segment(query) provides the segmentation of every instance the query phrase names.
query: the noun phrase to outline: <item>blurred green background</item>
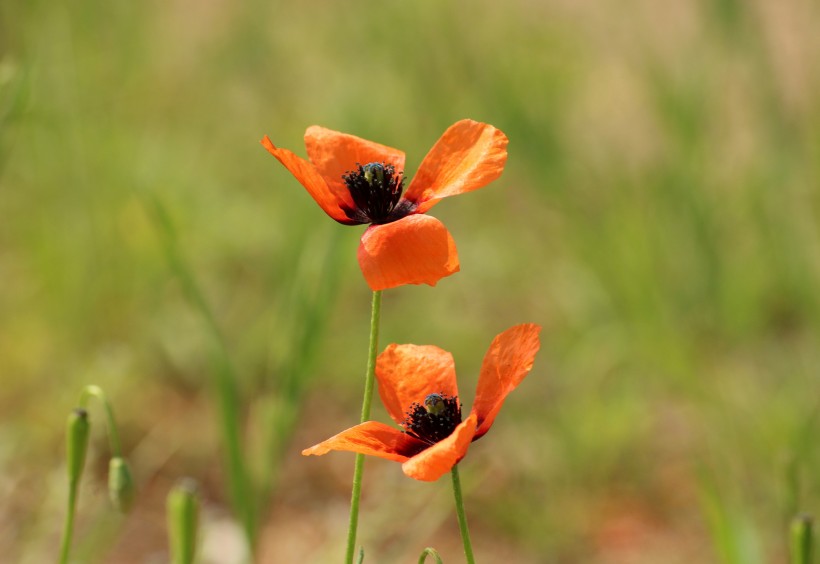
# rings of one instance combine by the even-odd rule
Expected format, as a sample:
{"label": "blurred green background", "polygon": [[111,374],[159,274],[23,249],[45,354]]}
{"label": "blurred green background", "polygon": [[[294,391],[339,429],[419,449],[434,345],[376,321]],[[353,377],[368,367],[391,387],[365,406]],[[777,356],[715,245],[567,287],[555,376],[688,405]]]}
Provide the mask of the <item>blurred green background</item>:
{"label": "blurred green background", "polygon": [[[384,292],[381,341],[440,345],[455,355],[465,407],[469,407],[482,356],[495,333],[524,320],[543,324],[543,346],[532,374],[507,402],[491,433],[473,447],[461,466],[475,550],[481,561],[528,563],[784,562],[786,522],[797,511],[820,513],[820,296],[820,5],[810,0],[536,1],[297,2],[14,0],[0,3],[0,531],[0,552],[11,562],[53,561],[65,509],[64,423],[84,384],[100,384],[111,397],[140,492],[134,512],[121,518],[107,505],[104,481],[108,454],[101,409],[92,408],[93,442],[82,490],[75,555],[80,562],[165,562],[164,496],[178,476],[194,476],[203,487],[203,562],[237,562],[243,538],[230,509],[214,381],[225,374],[237,381],[245,452],[261,505],[258,559],[262,562],[330,562],[343,554],[353,455],[301,458],[299,450],[357,422],[366,355],[370,296],[354,258],[362,228],[343,227],[328,219],[302,188],[257,142],[263,135],[303,156],[304,128],[315,123],[406,150],[409,176],[444,129],[464,117],[492,123],[510,137],[508,167],[500,180],[479,192],[447,200],[433,210],[457,241],[463,271],[434,287],[407,287]],[[437,546],[448,563],[462,560],[448,480],[427,484],[405,478],[396,463],[368,460],[360,528],[368,562],[411,562],[425,546]],[[192,288],[198,289],[214,319],[205,317]],[[373,418],[388,421],[379,404]]]}

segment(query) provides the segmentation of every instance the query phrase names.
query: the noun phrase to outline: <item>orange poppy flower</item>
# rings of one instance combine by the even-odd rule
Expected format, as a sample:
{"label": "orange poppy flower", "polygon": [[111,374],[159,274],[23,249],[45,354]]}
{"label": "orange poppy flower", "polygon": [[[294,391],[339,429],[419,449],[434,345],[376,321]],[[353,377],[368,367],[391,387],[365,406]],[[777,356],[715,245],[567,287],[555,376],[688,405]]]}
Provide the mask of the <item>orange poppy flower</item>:
{"label": "orange poppy flower", "polygon": [[288,150],[276,147],[266,135],[261,144],[287,168],[331,218],[345,225],[371,224],[361,238],[358,257],[365,279],[373,290],[381,290],[407,284],[435,284],[438,280],[459,271],[457,251],[451,235],[440,221],[424,214],[443,198],[481,188],[501,175],[506,161],[507,137],[493,126],[464,119],[451,126],[428,153],[403,195],[405,154],[401,151],[354,136],[315,126],[309,127],[304,135],[309,161],[301,158]]}
{"label": "orange poppy flower", "polygon": [[401,426],[402,430],[374,421],[369,421],[348,429],[329,439],[303,451],[302,455],[323,455],[333,450],[354,452],[400,462],[405,474],[418,480],[434,481],[453,468],[466,454],[470,444],[484,435],[491,427],[507,395],[518,386],[530,370],[539,347],[540,325],[522,324],[511,328],[496,336],[485,356],[479,377],[475,402],[469,415],[463,422],[458,395],[454,363],[450,353],[434,346],[389,345],[377,360],[376,372],[381,399],[391,418]]}

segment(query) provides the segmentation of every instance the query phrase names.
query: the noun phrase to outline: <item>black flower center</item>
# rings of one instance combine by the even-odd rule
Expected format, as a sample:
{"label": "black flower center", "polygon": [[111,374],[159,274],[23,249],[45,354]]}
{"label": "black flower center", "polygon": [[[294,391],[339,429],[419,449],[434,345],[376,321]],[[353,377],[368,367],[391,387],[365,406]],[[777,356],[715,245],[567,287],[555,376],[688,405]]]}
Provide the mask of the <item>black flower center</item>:
{"label": "black flower center", "polygon": [[456,396],[448,396],[443,393],[434,393],[427,396],[421,405],[415,401],[406,413],[406,420],[401,424],[407,434],[431,445],[436,443],[449,436],[462,421],[461,405]]}
{"label": "black flower center", "polygon": [[374,163],[363,165],[357,163],[355,170],[346,172],[342,177],[351,195],[355,205],[355,210],[345,210],[348,217],[356,223],[365,223],[382,224],[398,220],[412,212],[415,206],[410,202],[401,198],[404,180],[403,173],[396,171],[394,166],[386,163]]}

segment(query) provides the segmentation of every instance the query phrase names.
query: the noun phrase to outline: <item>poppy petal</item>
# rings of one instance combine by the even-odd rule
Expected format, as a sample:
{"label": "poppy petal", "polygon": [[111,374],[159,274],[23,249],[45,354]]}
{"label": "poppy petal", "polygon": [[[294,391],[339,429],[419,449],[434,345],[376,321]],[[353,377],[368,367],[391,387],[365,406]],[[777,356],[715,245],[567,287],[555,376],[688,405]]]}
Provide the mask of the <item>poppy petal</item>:
{"label": "poppy petal", "polygon": [[402,468],[406,475],[415,479],[423,481],[434,481],[453,468],[466,454],[474,435],[477,423],[476,415],[472,414],[457,427],[450,436],[421,452],[403,463]]}
{"label": "poppy petal", "polygon": [[302,451],[304,456],[315,455],[320,456],[332,451],[349,451],[378,457],[399,462],[404,462],[427,446],[423,442],[409,436],[397,429],[379,422],[369,421],[348,429],[320,443]]}
{"label": "poppy petal", "polygon": [[399,424],[403,423],[406,417],[406,412],[414,402],[421,404],[430,393],[441,393],[450,396],[458,396],[454,361],[450,353],[435,346],[429,345],[422,346],[410,344],[401,345],[391,344],[379,355],[376,365],[376,372],[379,393],[384,405],[392,419]]}
{"label": "poppy petal", "polygon": [[460,268],[455,243],[445,226],[438,220],[430,216],[413,214],[391,223],[370,226],[362,236],[358,252],[358,257],[361,269],[368,284],[374,291],[386,289],[407,284],[427,284],[433,286],[442,278],[458,272]]}
{"label": "poppy petal", "polygon": [[408,200],[419,204],[418,213],[425,213],[442,198],[474,190],[483,187],[500,176],[506,162],[508,140],[504,133],[490,125],[469,120],[462,120],[451,126],[442,136],[428,153],[422,162],[416,175],[408,187],[404,197]]}
{"label": "poppy petal", "polygon": [[485,356],[479,377],[475,400],[472,412],[478,416],[478,426],[475,439],[482,437],[490,428],[507,395],[518,386],[531,369],[536,354],[540,347],[539,336],[541,327],[535,324],[523,324],[511,328],[496,336]]}
{"label": "poppy petal", "polygon": [[347,188],[342,178],[345,173],[354,169],[357,163],[363,165],[375,162],[392,164],[396,170],[403,173],[405,165],[405,155],[402,151],[348,134],[339,132],[318,126],[311,126],[306,131],[304,139],[309,158],[328,185],[336,192],[342,191],[347,192]]}
{"label": "poppy petal", "polygon": [[324,211],[333,219],[344,224],[353,224],[343,210],[342,205],[353,210],[354,204],[346,188],[342,193],[335,190],[326,183],[316,168],[309,162],[299,157],[287,149],[277,148],[271,141],[267,135],[261,141],[262,145],[285,166],[304,187]]}

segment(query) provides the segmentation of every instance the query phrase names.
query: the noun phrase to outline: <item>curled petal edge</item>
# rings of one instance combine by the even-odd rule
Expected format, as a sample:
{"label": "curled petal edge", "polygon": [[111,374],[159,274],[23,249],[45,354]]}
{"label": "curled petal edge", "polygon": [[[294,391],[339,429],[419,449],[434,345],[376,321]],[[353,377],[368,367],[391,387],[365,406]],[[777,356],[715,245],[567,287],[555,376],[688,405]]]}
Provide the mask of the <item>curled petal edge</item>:
{"label": "curled petal edge", "polygon": [[398,462],[404,462],[424,448],[424,444],[394,428],[380,422],[368,421],[348,429],[324,441],[302,451],[303,456],[315,455],[320,456],[332,451],[348,451],[382,458]]}
{"label": "curled petal edge", "polygon": [[491,427],[508,394],[520,384],[530,371],[540,346],[539,336],[541,328],[538,324],[528,323],[511,327],[495,337],[484,358],[481,369],[472,411],[478,418],[475,440],[484,435]]}
{"label": "curled petal edge", "polygon": [[324,180],[312,163],[296,155],[289,150],[276,147],[266,135],[260,143],[269,152],[300,182],[314,200],[325,212],[330,217],[340,223],[351,225],[357,223],[350,220],[343,208],[352,209],[354,204],[348,193],[332,189]]}

